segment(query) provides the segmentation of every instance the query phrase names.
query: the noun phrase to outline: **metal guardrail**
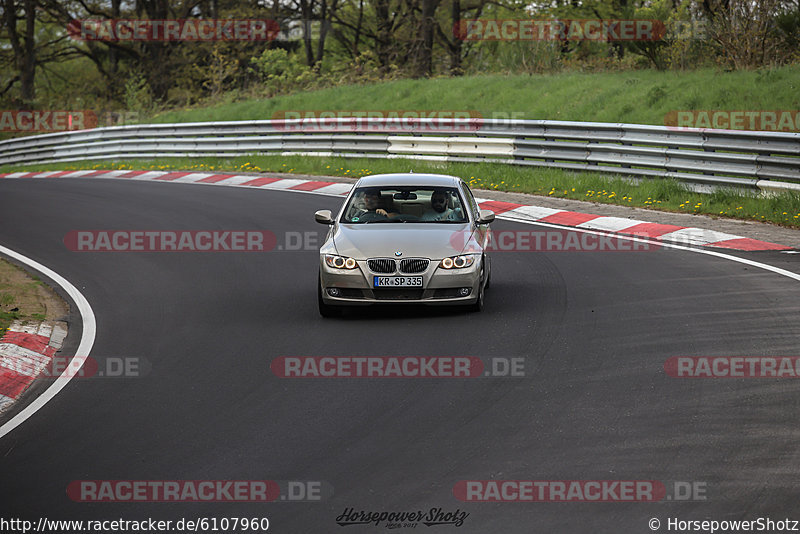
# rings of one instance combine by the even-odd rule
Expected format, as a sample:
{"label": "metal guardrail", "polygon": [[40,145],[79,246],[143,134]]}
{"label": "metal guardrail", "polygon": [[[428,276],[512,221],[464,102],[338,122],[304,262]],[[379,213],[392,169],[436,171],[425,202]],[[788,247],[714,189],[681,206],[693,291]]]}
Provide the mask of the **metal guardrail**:
{"label": "metal guardrail", "polygon": [[44,164],[99,159],[123,159],[169,157],[218,157],[255,154],[404,158],[459,162],[484,162],[612,173],[637,177],[666,178],[713,186],[734,186],[773,190],[800,190],[800,134],[794,133],[696,129],[626,124],[531,120],[341,118],[132,125],[39,135],[0,141],[0,165]]}

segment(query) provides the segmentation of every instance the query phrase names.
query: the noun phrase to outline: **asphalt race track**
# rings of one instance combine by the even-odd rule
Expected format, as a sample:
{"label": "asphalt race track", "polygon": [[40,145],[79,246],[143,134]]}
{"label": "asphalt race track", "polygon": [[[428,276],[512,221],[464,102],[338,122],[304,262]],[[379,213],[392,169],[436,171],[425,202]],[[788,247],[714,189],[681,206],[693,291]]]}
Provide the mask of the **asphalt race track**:
{"label": "asphalt race track", "polygon": [[[386,524],[339,527],[335,519],[347,508],[369,511],[461,510],[469,513],[462,525],[416,526],[424,532],[650,532],[650,518],[687,520],[800,519],[798,503],[800,382],[792,379],[684,379],[667,377],[663,365],[672,356],[800,356],[800,282],[765,270],[705,254],[666,249],[646,252],[498,252],[493,255],[493,279],[482,314],[423,308],[357,311],[329,321],[318,316],[315,290],[318,256],[315,249],[201,253],[71,252],[62,242],[70,230],[269,230],[278,235],[324,231],[312,218],[317,209],[337,209],[342,200],[318,195],[235,188],[88,179],[0,180],[0,243],[52,268],[82,290],[97,316],[97,337],[91,356],[101,365],[106,358],[137,358],[151,366],[143,377],[75,379],[30,419],[0,440],[0,504],[7,517],[64,519],[269,517],[271,532],[386,532]],[[88,503],[71,501],[65,490],[75,480],[259,480],[323,481],[333,492],[320,502],[222,503]],[[281,379],[269,371],[272,359],[282,356],[466,356],[524,359],[524,376],[463,379]],[[458,480],[647,480],[694,483],[705,489],[702,500],[647,502],[461,502],[452,493]],[[497,220],[493,229],[531,229],[525,225]],[[739,253],[739,257],[767,261],[778,254]],[[74,324],[69,337],[74,346],[79,330]]]}

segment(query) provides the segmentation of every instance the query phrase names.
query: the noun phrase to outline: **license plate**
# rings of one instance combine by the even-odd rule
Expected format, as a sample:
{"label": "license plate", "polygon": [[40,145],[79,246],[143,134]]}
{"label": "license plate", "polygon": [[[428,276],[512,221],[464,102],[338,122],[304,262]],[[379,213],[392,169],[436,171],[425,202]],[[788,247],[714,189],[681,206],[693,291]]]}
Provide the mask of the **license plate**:
{"label": "license plate", "polygon": [[373,276],[373,283],[374,287],[422,287],[422,281],[423,277],[419,276],[404,277],[400,276]]}

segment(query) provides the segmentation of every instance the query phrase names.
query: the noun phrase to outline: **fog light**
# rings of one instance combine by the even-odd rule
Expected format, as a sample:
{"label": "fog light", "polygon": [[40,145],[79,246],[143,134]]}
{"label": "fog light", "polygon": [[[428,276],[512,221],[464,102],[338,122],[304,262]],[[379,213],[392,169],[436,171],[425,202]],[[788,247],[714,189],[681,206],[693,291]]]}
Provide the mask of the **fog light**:
{"label": "fog light", "polygon": [[330,297],[338,297],[340,294],[340,290],[337,288],[329,288],[327,291]]}
{"label": "fog light", "polygon": [[459,296],[460,296],[464,297],[469,295],[471,291],[471,288],[460,288],[459,291]]}

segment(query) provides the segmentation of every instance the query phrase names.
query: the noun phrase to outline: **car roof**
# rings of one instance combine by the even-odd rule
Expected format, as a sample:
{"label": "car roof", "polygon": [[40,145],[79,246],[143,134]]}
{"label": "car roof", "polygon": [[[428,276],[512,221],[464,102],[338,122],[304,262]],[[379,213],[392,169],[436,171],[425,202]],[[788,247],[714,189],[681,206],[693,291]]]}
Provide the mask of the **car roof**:
{"label": "car roof", "polygon": [[425,186],[448,187],[456,187],[461,180],[460,178],[448,175],[407,173],[390,173],[363,177],[356,183],[356,187],[398,186]]}

